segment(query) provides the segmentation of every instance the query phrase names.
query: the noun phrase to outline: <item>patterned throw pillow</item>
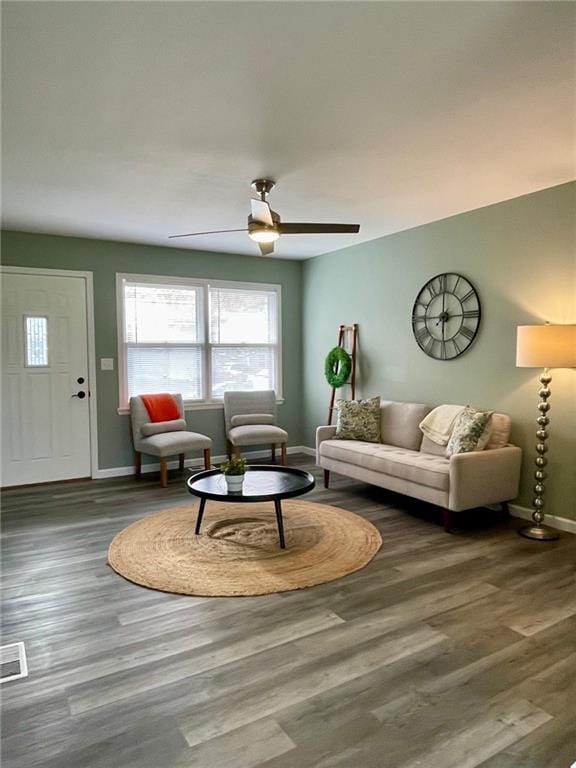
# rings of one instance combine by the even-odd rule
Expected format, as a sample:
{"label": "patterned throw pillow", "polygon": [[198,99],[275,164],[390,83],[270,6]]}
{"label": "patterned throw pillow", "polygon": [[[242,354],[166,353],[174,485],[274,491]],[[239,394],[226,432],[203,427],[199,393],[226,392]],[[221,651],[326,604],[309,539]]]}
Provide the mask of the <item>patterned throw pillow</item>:
{"label": "patterned throw pillow", "polygon": [[485,446],[489,438],[489,423],[493,412],[480,412],[471,407],[467,406],[458,417],[455,424],[446,448],[446,456],[449,457],[455,454],[475,451],[480,450]]}
{"label": "patterned throw pillow", "polygon": [[380,396],[365,400],[338,400],[337,405],[337,426],[335,439],[374,442],[380,442]]}

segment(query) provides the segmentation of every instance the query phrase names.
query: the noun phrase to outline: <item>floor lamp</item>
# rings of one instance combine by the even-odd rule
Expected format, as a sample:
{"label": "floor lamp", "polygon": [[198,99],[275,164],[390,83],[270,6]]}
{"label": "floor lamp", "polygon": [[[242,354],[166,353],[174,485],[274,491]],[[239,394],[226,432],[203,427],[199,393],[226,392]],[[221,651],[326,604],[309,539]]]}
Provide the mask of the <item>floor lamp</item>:
{"label": "floor lamp", "polygon": [[542,541],[554,540],[559,537],[556,531],[543,525],[544,513],[544,485],[547,475],[545,468],[547,464],[546,454],[548,450],[547,443],[550,405],[548,401],[551,393],[550,388],[551,376],[547,368],[566,367],[576,367],[576,325],[545,325],[517,326],[517,367],[533,367],[544,368],[539,378],[541,386],[538,393],[540,398],[538,405],[539,416],[536,420],[538,427],[536,434],[537,439],[534,477],[535,481],[532,518],[533,524],[519,530],[520,535]]}

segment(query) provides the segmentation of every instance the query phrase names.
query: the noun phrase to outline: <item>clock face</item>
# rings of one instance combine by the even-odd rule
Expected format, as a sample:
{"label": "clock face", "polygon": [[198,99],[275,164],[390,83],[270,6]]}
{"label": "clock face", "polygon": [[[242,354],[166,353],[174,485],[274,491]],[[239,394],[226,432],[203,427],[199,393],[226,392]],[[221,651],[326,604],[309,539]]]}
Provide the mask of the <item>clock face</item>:
{"label": "clock face", "polygon": [[412,326],[414,335],[419,346],[428,356],[441,360],[449,360],[460,356],[470,347],[478,332],[481,315],[481,308],[478,294],[470,282],[462,276],[454,273],[444,273],[434,277],[426,283],[417,296],[412,313]]}

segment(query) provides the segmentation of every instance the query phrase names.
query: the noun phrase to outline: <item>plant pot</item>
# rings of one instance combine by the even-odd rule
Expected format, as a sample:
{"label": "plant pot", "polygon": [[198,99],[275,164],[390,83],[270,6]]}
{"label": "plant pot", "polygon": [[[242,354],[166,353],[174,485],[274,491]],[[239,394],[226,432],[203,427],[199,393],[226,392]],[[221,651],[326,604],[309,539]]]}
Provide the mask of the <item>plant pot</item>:
{"label": "plant pot", "polygon": [[244,474],[240,475],[225,475],[227,486],[229,492],[237,492],[242,490],[242,488],[245,476]]}

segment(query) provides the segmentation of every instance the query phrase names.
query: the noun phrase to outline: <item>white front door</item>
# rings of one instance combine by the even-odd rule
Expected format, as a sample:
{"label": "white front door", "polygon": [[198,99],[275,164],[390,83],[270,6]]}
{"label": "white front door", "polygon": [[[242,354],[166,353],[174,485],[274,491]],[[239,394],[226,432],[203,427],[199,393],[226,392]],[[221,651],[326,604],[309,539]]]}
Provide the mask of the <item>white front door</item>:
{"label": "white front door", "polygon": [[91,475],[86,282],[85,278],[12,273],[4,271],[2,279],[2,487],[83,477]]}

